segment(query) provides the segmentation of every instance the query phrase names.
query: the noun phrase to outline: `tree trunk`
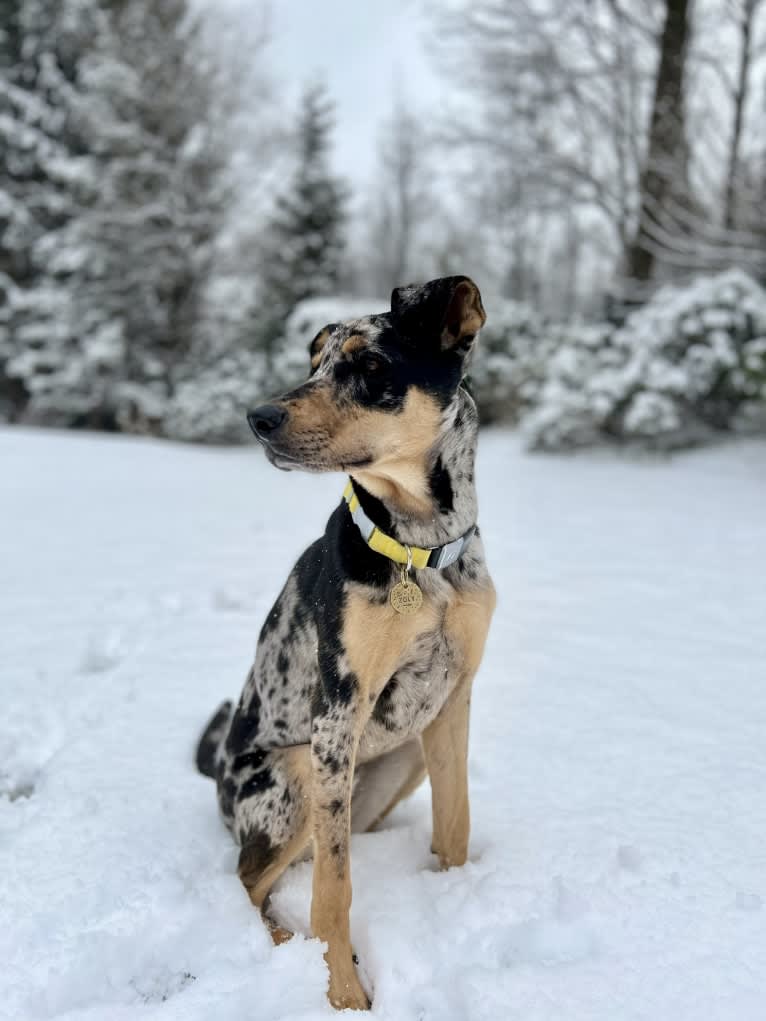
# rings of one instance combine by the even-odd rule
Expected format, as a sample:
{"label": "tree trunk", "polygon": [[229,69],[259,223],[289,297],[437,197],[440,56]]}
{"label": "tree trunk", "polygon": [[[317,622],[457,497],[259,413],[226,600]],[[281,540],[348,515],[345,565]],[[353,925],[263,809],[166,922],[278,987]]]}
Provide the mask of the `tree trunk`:
{"label": "tree trunk", "polygon": [[751,60],[751,47],[753,20],[758,0],[745,0],[745,7],[740,28],[741,53],[735,99],[734,121],[727,174],[724,223],[728,230],[734,229],[736,216],[735,203],[736,180],[739,164],[739,153],[744,111],[747,98]]}
{"label": "tree trunk", "polygon": [[628,277],[644,283],[650,279],[656,259],[652,239],[651,222],[655,217],[653,210],[661,208],[672,187],[674,175],[678,172],[679,160],[685,144],[684,121],[684,84],[686,51],[689,34],[689,9],[693,0],[667,0],[665,21],[661,39],[661,49],[652,110],[646,160],[640,179],[640,209],[638,229],[626,256],[626,272]]}

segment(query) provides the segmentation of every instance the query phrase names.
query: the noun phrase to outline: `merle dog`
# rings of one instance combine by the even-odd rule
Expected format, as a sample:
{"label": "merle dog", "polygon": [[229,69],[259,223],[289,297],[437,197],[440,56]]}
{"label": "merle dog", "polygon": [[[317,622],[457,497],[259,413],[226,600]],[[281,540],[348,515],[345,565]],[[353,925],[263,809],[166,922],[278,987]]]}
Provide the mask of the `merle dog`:
{"label": "merle dog", "polygon": [[322,536],[299,557],[263,626],[254,660],[236,709],[226,702],[211,721],[198,744],[197,767],[216,780],[220,813],[241,847],[238,875],[279,943],[291,935],[268,915],[269,890],[285,869],[313,848],[312,932],[327,944],[330,1002],[337,1007],[368,1008],[369,1001],[355,970],[349,930],[350,891],[349,832],[371,829],[428,774],[432,788],[433,850],[443,868],[465,863],[469,832],[467,749],[470,694],[496,600],[478,530],[474,467],[478,414],[462,380],[485,314],[478,289],[470,279],[457,276],[393,290],[390,312],[324,327],[310,345],[311,374],[306,383],[252,412],[247,420],[276,468],[349,473],[348,485]]}

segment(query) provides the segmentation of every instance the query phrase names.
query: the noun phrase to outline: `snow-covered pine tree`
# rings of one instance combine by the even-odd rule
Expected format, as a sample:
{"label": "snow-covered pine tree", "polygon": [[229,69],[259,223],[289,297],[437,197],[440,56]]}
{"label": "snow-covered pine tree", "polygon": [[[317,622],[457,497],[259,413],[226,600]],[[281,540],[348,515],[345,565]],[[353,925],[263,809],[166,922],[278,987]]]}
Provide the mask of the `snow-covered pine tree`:
{"label": "snow-covered pine tree", "polygon": [[119,0],[110,4],[109,43],[85,61],[82,69],[83,97],[77,111],[96,161],[100,183],[99,200],[81,214],[71,245],[90,254],[81,265],[77,289],[78,321],[88,324],[89,336],[83,339],[97,373],[108,360],[100,411],[122,429],[159,430],[178,364],[188,355],[199,296],[222,206],[221,177],[225,153],[213,137],[214,126],[208,114],[212,100],[212,80],[199,39],[198,23],[191,17],[187,0]]}
{"label": "snow-covered pine tree", "polygon": [[[144,428],[158,427],[175,365],[187,352],[197,294],[220,211],[219,172],[224,154],[205,125],[210,96],[210,78],[186,0],[1,0],[14,6],[6,46],[16,63],[5,61],[3,97],[10,92],[17,104],[1,125],[22,158],[10,154],[0,165],[0,185],[18,199],[15,230],[3,232],[5,247],[15,252],[5,281],[5,373],[25,396],[25,418],[61,423]],[[27,207],[56,211],[20,229]],[[32,152],[36,161],[20,177],[17,168]]]}
{"label": "snow-covered pine tree", "polygon": [[337,291],[342,276],[345,238],[347,187],[331,170],[329,154],[333,124],[333,105],[322,84],[313,84],[304,91],[296,132],[296,166],[292,180],[286,191],[278,197],[275,210],[264,232],[260,278],[262,298],[259,310],[261,318],[256,329],[257,344],[271,359],[288,317],[298,303],[308,298],[327,295]]}
{"label": "snow-covered pine tree", "polygon": [[93,199],[96,182],[84,147],[71,120],[71,105],[76,92],[79,55],[87,43],[98,35],[99,11],[95,2],[61,5],[55,0],[0,0],[0,417],[14,418],[23,413],[38,388],[47,389],[57,366],[65,366],[72,340],[68,334],[66,317],[48,312],[60,312],[67,296],[47,268],[43,241],[57,235],[77,215],[77,207]]}

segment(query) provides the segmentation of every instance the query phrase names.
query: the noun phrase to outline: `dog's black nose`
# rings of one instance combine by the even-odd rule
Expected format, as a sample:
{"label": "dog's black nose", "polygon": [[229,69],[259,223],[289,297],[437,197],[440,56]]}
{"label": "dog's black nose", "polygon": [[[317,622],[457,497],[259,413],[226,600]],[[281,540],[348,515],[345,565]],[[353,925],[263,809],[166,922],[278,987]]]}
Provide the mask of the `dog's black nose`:
{"label": "dog's black nose", "polygon": [[247,420],[252,430],[257,437],[267,439],[277,430],[287,417],[287,412],[281,408],[274,405],[264,405],[247,414]]}

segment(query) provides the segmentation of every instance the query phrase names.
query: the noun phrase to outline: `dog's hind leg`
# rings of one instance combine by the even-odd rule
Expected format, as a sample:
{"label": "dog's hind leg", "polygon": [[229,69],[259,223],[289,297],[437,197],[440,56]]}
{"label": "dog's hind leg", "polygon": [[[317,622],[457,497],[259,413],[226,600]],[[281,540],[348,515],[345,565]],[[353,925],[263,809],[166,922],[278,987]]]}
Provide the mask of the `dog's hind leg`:
{"label": "dog's hind leg", "polygon": [[[308,771],[310,767],[308,745],[287,752],[271,753],[270,775],[275,784],[267,789],[279,794],[280,807],[286,803],[290,807],[289,834],[285,839],[282,826],[282,840],[275,841],[275,819],[264,814],[256,823],[256,804],[244,801],[235,809],[236,819],[234,828],[242,843],[239,859],[238,873],[251,901],[258,909],[276,945],[289,940],[293,934],[274,919],[269,910],[270,894],[275,884],[289,866],[310,851],[312,836]],[[352,830],[359,832],[374,828],[396,804],[414,790],[426,775],[425,764],[419,741],[414,740],[359,767],[352,800]],[[268,800],[262,803],[265,811],[273,813]],[[273,760],[277,753],[281,761],[278,767]]]}
{"label": "dog's hind leg", "polygon": [[254,834],[242,847],[239,858],[238,873],[252,903],[259,909],[262,919],[267,927],[275,944],[281,944],[292,938],[293,932],[278,923],[269,912],[269,905],[271,890],[284,871],[305,852],[311,838],[310,819],[284,844],[276,848],[272,847],[267,838]]}
{"label": "dog's hind leg", "polygon": [[412,739],[399,747],[372,760],[365,762],[358,767],[351,808],[351,827],[353,832],[364,832],[374,829],[393,809],[399,802],[408,796],[419,786],[426,776],[426,767],[421,745],[419,739]]}
{"label": "dog's hind leg", "polygon": [[234,833],[241,844],[238,873],[251,901],[258,909],[275,943],[283,943],[293,934],[273,920],[268,910],[271,890],[284,871],[305,852],[311,841],[310,780],[310,748],[306,745],[269,753],[258,765],[258,771],[239,785],[239,797],[234,806]]}

